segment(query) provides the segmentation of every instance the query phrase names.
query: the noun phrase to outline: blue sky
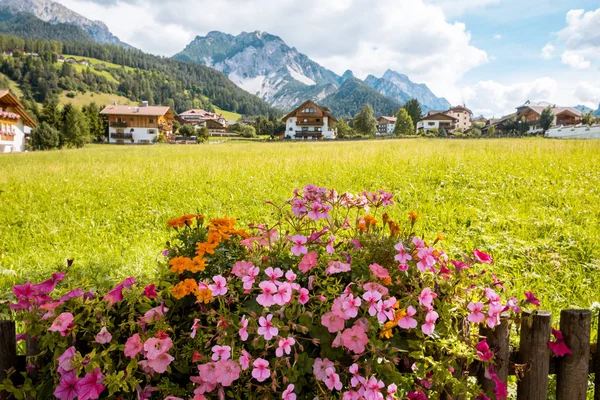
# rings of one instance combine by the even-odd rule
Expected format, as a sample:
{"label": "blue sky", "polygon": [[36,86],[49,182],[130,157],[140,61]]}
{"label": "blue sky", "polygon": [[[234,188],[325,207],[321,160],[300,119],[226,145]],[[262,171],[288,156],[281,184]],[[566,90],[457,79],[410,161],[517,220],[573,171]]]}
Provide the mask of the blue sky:
{"label": "blue sky", "polygon": [[213,30],[236,34],[245,31],[264,31],[279,36],[288,44],[340,75],[349,68],[361,79],[370,74],[380,76],[389,68],[408,75],[413,81],[427,84],[437,96],[445,97],[455,104],[466,104],[477,114],[495,116],[507,114],[527,100],[544,101],[570,106],[582,104],[597,108],[600,101],[600,2],[588,0],[375,0],[180,0],[57,0],[88,18],[102,20],[121,39],[147,52],[170,56],[180,51],[197,35],[203,35]]}

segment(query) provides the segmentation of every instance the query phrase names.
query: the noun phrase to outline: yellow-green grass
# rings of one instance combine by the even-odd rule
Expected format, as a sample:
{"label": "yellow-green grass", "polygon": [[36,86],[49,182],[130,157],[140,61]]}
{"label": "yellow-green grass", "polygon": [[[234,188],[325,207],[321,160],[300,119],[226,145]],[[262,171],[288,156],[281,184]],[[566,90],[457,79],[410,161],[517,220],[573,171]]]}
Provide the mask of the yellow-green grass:
{"label": "yellow-green grass", "polygon": [[[71,64],[74,70],[80,73],[84,72],[85,71],[89,68],[92,73],[105,77],[109,82],[118,83],[118,82],[108,71],[102,70],[104,71],[99,71],[94,68],[94,66],[89,67],[85,65],[75,64]],[[58,69],[62,68],[63,63],[58,63],[58,62],[54,64]]]}
{"label": "yellow-green grass", "polygon": [[84,59],[89,61],[93,66],[102,64],[107,68],[123,68],[129,71],[132,71],[136,69],[127,66],[123,66],[105,61],[89,57],[85,57],[72,55],[65,55],[67,54],[63,55],[65,60],[71,57],[79,61],[79,60]]}
{"label": "yellow-green grass", "polygon": [[0,72],[0,77],[4,78],[8,81],[9,85],[8,90],[9,88],[12,92],[14,94],[18,97],[21,98],[23,94],[21,90],[16,82],[12,80],[4,74]]}
{"label": "yellow-green grass", "polygon": [[70,92],[75,95],[74,99],[67,96],[68,92],[63,92],[59,98],[59,103],[64,105],[70,103],[78,107],[90,104],[91,102],[95,102],[99,106],[113,104],[116,102],[123,105],[133,104],[133,102],[125,97],[114,94],[101,93],[87,92],[83,94],[79,92]]}
{"label": "yellow-green grass", "polygon": [[223,110],[215,106],[215,110],[217,114],[222,114],[227,121],[236,121],[242,117],[242,115],[234,112],[228,111]]}
{"label": "yellow-green grass", "polygon": [[446,238],[443,247],[454,257],[462,250],[478,248],[492,254],[496,261],[491,268],[519,298],[525,290],[533,290],[541,299],[544,307],[554,311],[569,307],[589,307],[600,299],[600,141],[506,140],[428,140],[414,139],[363,142],[273,143],[229,142],[215,145],[93,146],[82,149],[0,156],[0,295],[7,294],[11,284],[28,279],[39,280],[64,266],[67,259],[75,259],[70,275],[88,278],[103,286],[132,274],[146,282],[156,273],[157,258],[169,236],[166,220],[190,212],[201,212],[211,217],[234,216],[245,222],[270,220],[270,208],[262,200],[287,200],[293,189],[311,183],[333,187],[339,191],[387,189],[396,195],[397,205],[389,211],[393,218],[405,218],[411,210],[423,215],[418,224],[418,232],[431,240],[440,231]]}

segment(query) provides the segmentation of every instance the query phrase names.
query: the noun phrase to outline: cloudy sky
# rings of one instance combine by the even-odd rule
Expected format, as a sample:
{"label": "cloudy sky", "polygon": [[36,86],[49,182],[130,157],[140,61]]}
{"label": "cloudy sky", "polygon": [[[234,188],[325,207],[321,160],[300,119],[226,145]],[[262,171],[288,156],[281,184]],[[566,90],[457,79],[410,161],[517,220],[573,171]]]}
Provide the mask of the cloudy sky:
{"label": "cloudy sky", "polygon": [[596,109],[600,101],[600,10],[598,0],[325,0],[59,0],[57,1],[91,19],[102,20],[120,39],[150,53],[170,56],[180,51],[197,35],[203,35],[213,30],[236,34],[245,31],[265,31],[279,36],[287,43],[338,74],[350,68],[360,79],[369,74],[380,76],[389,68],[408,75],[413,81],[425,83],[439,96],[443,96],[455,104],[464,103],[477,114],[499,116],[508,113],[527,100],[569,105],[585,104]]}

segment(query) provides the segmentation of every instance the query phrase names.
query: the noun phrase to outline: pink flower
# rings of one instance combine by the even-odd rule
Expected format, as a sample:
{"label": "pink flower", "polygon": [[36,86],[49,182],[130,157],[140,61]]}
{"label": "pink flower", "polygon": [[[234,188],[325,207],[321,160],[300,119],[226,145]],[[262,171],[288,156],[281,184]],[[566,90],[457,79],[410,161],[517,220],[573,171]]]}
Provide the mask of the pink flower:
{"label": "pink flower", "polygon": [[333,312],[328,312],[323,315],[321,319],[321,324],[326,327],[330,333],[334,333],[344,329],[344,319],[337,315]]}
{"label": "pink flower", "polygon": [[343,303],[343,309],[345,310],[345,314],[347,318],[353,318],[357,317],[358,313],[358,308],[361,304],[362,303],[360,298],[359,297],[355,297],[351,294],[350,294],[344,298]]}
{"label": "pink flower", "polygon": [[209,363],[198,365],[198,370],[201,377],[203,381],[216,384],[217,382],[217,373],[218,375],[217,366],[217,362],[209,362]]}
{"label": "pink flower", "polygon": [[275,268],[274,270],[271,266],[264,271],[267,276],[268,276],[270,281],[274,283],[281,277],[283,276],[283,271],[279,268]]}
{"label": "pink flower", "polygon": [[234,266],[232,269],[232,274],[238,277],[238,278],[242,278],[247,275],[248,275],[250,269],[255,266],[250,262],[240,261],[239,261],[234,264]]}
{"label": "pink flower", "polygon": [[389,291],[386,287],[378,283],[374,282],[370,282],[363,285],[363,289],[366,291],[374,291],[379,293],[383,296],[384,296],[388,295]]}
{"label": "pink flower", "polygon": [[347,272],[351,270],[351,268],[350,264],[343,263],[340,261],[332,261],[328,263],[328,268],[326,268],[325,273],[328,275],[344,272]]}
{"label": "pink flower", "polygon": [[343,393],[342,400],[358,400],[365,399],[359,393],[353,390],[351,390]]}
{"label": "pink flower", "polygon": [[540,307],[540,302],[538,298],[530,291],[526,292],[525,293],[526,299],[526,303],[529,303],[535,305],[536,307]]}
{"label": "pink flower", "polygon": [[171,338],[167,337],[163,339],[155,338],[151,338],[146,341],[144,345],[144,349],[146,352],[146,356],[149,360],[154,359],[163,354],[169,351],[173,344]]}
{"label": "pink flower", "polygon": [[556,355],[561,357],[567,355],[572,355],[572,351],[566,344],[562,332],[559,330],[552,329],[552,334],[556,337],[556,341],[552,342],[548,342],[548,346],[552,351]]}
{"label": "pink flower", "polygon": [[353,327],[345,330],[342,335],[343,346],[357,354],[363,353],[365,351],[365,347],[369,340],[364,330],[358,325],[354,325]]}
{"label": "pink flower", "polygon": [[306,254],[308,251],[307,247],[303,245],[307,242],[307,237],[300,235],[296,235],[291,238],[291,239],[294,244],[291,249],[292,254],[296,256],[300,256],[302,254]]}
{"label": "pink flower", "polygon": [[199,324],[200,320],[195,318],[192,327],[192,331],[190,335],[191,338],[194,339],[197,333],[197,331],[199,328]]}
{"label": "pink flower", "polygon": [[487,254],[480,251],[480,250],[477,249],[473,251],[473,255],[475,256],[476,260],[482,263],[492,264],[493,261],[491,256]]}
{"label": "pink flower", "polygon": [[239,335],[242,341],[246,341],[247,340],[249,335],[248,336],[247,330],[248,324],[249,322],[245,315],[243,315],[241,321],[240,320],[241,327],[239,331]]}
{"label": "pink flower", "polygon": [[167,353],[160,353],[157,357],[152,359],[148,359],[148,365],[154,372],[159,373],[164,373],[169,365],[175,358]]}
{"label": "pink flower", "polygon": [[248,270],[248,274],[242,277],[243,287],[246,290],[251,290],[256,280],[256,278],[260,272],[260,269],[257,267],[250,267]]}
{"label": "pink flower", "polygon": [[439,317],[438,313],[432,310],[430,310],[427,314],[425,319],[426,323],[422,325],[422,332],[427,335],[429,335],[433,334],[435,327],[435,323]]}
{"label": "pink flower", "polygon": [[54,392],[55,397],[61,400],[74,400],[78,395],[78,385],[79,379],[74,375],[66,375],[60,378],[59,384],[56,388]]}
{"label": "pink flower", "polygon": [[225,387],[229,387],[233,382],[239,378],[240,374],[240,368],[238,364],[234,361],[230,360],[222,360],[217,363],[217,381]]}
{"label": "pink flower", "polygon": [[168,310],[169,309],[163,306],[165,305],[161,305],[156,307],[155,307],[147,311],[141,319],[144,323],[148,324],[154,321],[157,321],[161,319]]}
{"label": "pink flower", "polygon": [[295,387],[294,384],[289,384],[285,391],[283,392],[282,396],[282,400],[296,400],[296,395],[297,394],[293,393]]}
{"label": "pink flower", "polygon": [[394,318],[394,311],[393,307],[394,307],[396,303],[396,298],[392,297],[384,301],[380,300],[376,305],[378,322],[383,323]]}
{"label": "pink flower", "polygon": [[259,285],[263,292],[259,295],[258,295],[256,300],[258,304],[264,307],[269,307],[275,304],[274,296],[277,292],[277,286],[273,283],[269,281],[262,281]]}
{"label": "pink flower", "polygon": [[291,337],[287,337],[289,338],[283,339],[283,338],[279,340],[278,347],[276,350],[276,356],[278,357],[282,357],[284,353],[288,355],[292,354],[291,353],[291,348],[295,343],[295,339]]}
{"label": "pink flower", "polygon": [[67,336],[70,329],[74,326],[73,323],[74,316],[70,313],[66,312],[59,315],[53,322],[52,326],[47,331],[55,331],[59,332],[63,336]]}
{"label": "pink flower", "polygon": [[102,328],[95,338],[96,343],[101,344],[106,344],[112,341],[112,335],[108,331],[106,327],[102,327]]}
{"label": "pink flower", "polygon": [[487,322],[487,324],[489,328],[493,328],[496,326],[500,324],[500,318],[501,314],[504,310],[504,306],[499,302],[490,302],[489,307]]}
{"label": "pink flower", "polygon": [[398,252],[399,253],[395,256],[395,260],[402,264],[406,264],[406,262],[412,260],[412,256],[407,252],[406,251],[402,242],[399,242],[395,247],[395,248]]}
{"label": "pink flower", "polygon": [[279,331],[277,327],[273,326],[272,321],[273,316],[274,315],[270,314],[265,318],[261,316],[259,319],[259,323],[260,327],[258,329],[258,334],[263,336],[266,341],[270,340],[277,335]]}
{"label": "pink flower", "polygon": [[333,368],[328,368],[325,372],[326,376],[323,382],[325,383],[329,390],[333,391],[334,389],[338,391],[342,389],[342,384],[339,376],[335,371]]}
{"label": "pink flower", "polygon": [[398,321],[398,326],[403,329],[413,329],[417,327],[417,323],[416,319],[411,318],[416,314],[416,311],[414,307],[410,306],[408,306],[406,311],[406,315]]}
{"label": "pink flower", "polygon": [[254,367],[252,371],[252,377],[256,379],[257,381],[262,382],[270,377],[269,363],[266,359],[259,358],[252,363]]}
{"label": "pink flower", "polygon": [[122,293],[125,288],[130,289],[136,281],[134,277],[129,277],[122,282],[124,283],[119,284],[105,295],[104,298],[106,300],[111,304],[118,302],[123,300],[123,295]]}
{"label": "pink flower", "polygon": [[424,288],[419,296],[419,303],[427,308],[428,310],[433,308],[432,304],[434,299],[437,298],[437,294],[432,291],[432,290],[428,288]]}
{"label": "pink flower", "polygon": [[311,252],[304,255],[301,262],[300,262],[298,268],[299,266],[300,272],[301,271],[306,274],[307,272],[317,265],[317,261],[318,255],[316,252]]}
{"label": "pink flower", "polygon": [[393,400],[393,395],[397,393],[397,385],[393,383],[387,387],[387,395],[386,400]]}
{"label": "pink flower", "polygon": [[326,370],[330,368],[334,368],[334,363],[328,359],[326,357],[325,359],[317,358],[314,363],[313,366],[313,372],[317,380],[323,381],[326,377]]}
{"label": "pink flower", "polygon": [[377,313],[377,302],[382,298],[382,294],[376,291],[367,291],[369,292],[364,293],[362,297],[366,302],[366,307],[367,305],[369,307],[368,311],[371,316],[375,316]]}
{"label": "pink flower", "polygon": [[491,360],[494,356],[494,354],[489,348],[489,344],[488,346],[487,341],[484,337],[484,339],[480,341],[477,345],[476,350],[477,348],[477,355],[480,360],[485,361]]}
{"label": "pink flower", "polygon": [[383,399],[381,392],[379,391],[385,387],[384,381],[378,380],[373,376],[371,376],[365,385],[365,399]]}
{"label": "pink flower", "polygon": [[137,333],[127,339],[124,350],[124,354],[129,357],[133,358],[143,350],[143,344],[141,340],[140,335]]}
{"label": "pink flower", "polygon": [[481,302],[477,302],[477,303],[470,302],[467,307],[471,312],[468,316],[467,318],[469,322],[476,324],[481,323],[485,318],[485,314],[481,312],[484,306]]}
{"label": "pink flower", "polygon": [[301,288],[299,291],[298,301],[299,303],[304,305],[305,304],[309,301],[309,293],[308,289],[304,288]]}
{"label": "pink flower", "polygon": [[495,384],[494,393],[496,396],[496,400],[506,400],[508,395],[507,388],[507,384],[501,381],[497,375],[493,373],[492,377],[492,381],[493,380]]}
{"label": "pink flower", "polygon": [[152,284],[147,286],[146,286],[144,290],[144,294],[146,297],[151,299],[157,297],[158,295],[156,291],[156,288],[154,284]]}
{"label": "pink flower", "polygon": [[68,372],[72,371],[75,369],[72,364],[72,360],[74,359],[76,353],[76,349],[73,345],[65,351],[62,355],[57,358],[58,364],[58,369],[59,374],[63,375]]}
{"label": "pink flower", "polygon": [[277,293],[273,297],[275,304],[283,306],[291,301],[292,295],[292,288],[289,282],[282,282],[277,289]]}
{"label": "pink flower", "polygon": [[373,264],[369,265],[369,268],[376,277],[380,279],[386,279],[390,278],[389,271],[380,265],[378,264]]}
{"label": "pink flower", "polygon": [[242,354],[239,359],[239,362],[241,366],[244,371],[248,369],[251,361],[252,359],[250,355],[246,350],[242,350]]}
{"label": "pink flower", "polygon": [[105,388],[102,384],[104,380],[104,376],[97,367],[94,372],[86,374],[84,378],[80,379],[77,383],[78,400],[98,399]]}
{"label": "pink flower", "polygon": [[208,288],[212,291],[212,295],[216,297],[216,296],[220,296],[224,295],[228,292],[227,283],[226,279],[220,275],[218,275],[213,277],[213,281],[216,283],[208,285]]}
{"label": "pink flower", "polygon": [[213,361],[224,360],[228,360],[231,356],[231,347],[229,346],[221,346],[217,345],[212,347],[212,353],[213,351],[212,359]]}
{"label": "pink flower", "polygon": [[286,280],[291,284],[294,282],[297,277],[297,275],[291,270],[287,270],[285,274]]}

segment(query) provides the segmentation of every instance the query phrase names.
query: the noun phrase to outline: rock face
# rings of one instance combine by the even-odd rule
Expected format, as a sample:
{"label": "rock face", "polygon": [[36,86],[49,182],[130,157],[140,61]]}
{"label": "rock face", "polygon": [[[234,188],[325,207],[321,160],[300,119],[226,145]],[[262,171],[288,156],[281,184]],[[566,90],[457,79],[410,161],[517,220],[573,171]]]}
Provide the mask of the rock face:
{"label": "rock face", "polygon": [[[247,91],[260,97],[274,106],[285,110],[289,110],[308,99],[326,102],[335,111],[337,101],[342,99],[338,92],[345,82],[352,81],[351,85],[344,87],[343,94],[350,95],[349,88],[356,88],[363,94],[368,93],[369,101],[375,101],[378,110],[382,105],[391,106],[417,96],[426,108],[450,108],[449,103],[444,99],[438,99],[426,86],[413,83],[406,76],[390,71],[380,80],[371,76],[364,82],[357,83],[352,71],[348,70],[341,76],[323,67],[296,49],[288,46],[281,38],[267,33],[258,31],[249,33],[245,32],[235,36],[221,32],[213,31],[204,36],[198,36],[181,52],[175,55],[176,59],[201,63],[221,71],[235,83]],[[344,115],[359,110],[366,101],[356,110],[358,100],[355,95],[352,101],[344,101]],[[375,89],[379,96],[365,88],[365,83]]]}
{"label": "rock face", "polygon": [[111,44],[127,48],[131,48],[131,46],[123,42],[111,33],[108,28],[103,22],[90,20],[60,4],[50,0],[0,0],[0,7],[16,12],[24,12],[29,13],[42,20],[53,24],[64,23],[77,26],[86,31],[95,42],[103,44]]}

